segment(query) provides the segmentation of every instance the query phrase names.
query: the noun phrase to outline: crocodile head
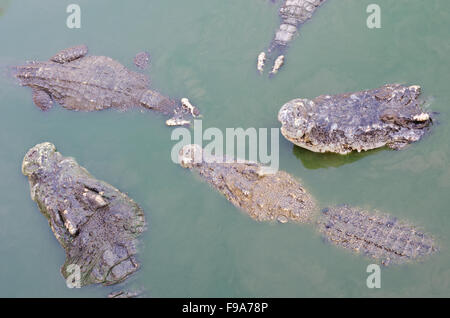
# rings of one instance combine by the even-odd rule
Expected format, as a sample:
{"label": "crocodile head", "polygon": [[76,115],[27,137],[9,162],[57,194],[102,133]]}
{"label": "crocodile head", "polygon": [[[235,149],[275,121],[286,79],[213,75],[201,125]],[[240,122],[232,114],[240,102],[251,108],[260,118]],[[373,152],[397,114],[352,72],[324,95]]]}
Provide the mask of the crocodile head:
{"label": "crocodile head", "polygon": [[178,160],[179,164],[184,168],[191,168],[195,166],[193,165],[201,164],[203,161],[203,150],[199,145],[195,144],[190,144],[185,146],[179,151]]}
{"label": "crocodile head", "polygon": [[414,85],[406,88],[398,92],[394,92],[387,96],[375,96],[379,99],[385,99],[389,100],[380,116],[380,120],[386,123],[390,123],[402,127],[411,129],[418,128],[423,128],[429,125],[432,120],[429,113],[424,112],[419,106],[419,102],[417,100],[421,92],[420,86]]}

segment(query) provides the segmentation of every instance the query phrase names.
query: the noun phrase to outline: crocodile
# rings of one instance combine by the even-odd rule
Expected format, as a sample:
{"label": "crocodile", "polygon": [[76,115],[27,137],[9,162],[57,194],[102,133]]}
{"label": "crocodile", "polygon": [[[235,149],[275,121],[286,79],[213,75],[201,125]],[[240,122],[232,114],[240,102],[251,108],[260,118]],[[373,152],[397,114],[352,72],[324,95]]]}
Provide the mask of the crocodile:
{"label": "crocodile", "polygon": [[406,86],[399,84],[389,84],[380,88],[352,93],[333,95],[322,95],[312,100],[306,99],[294,99],[283,105],[279,111],[278,118],[282,125],[281,130],[284,137],[293,143],[314,152],[332,152],[342,154],[346,154],[355,150],[359,152],[386,146],[392,149],[399,150],[422,138],[425,133],[430,130],[432,123],[431,114],[423,111],[419,96],[421,92],[420,85]]}
{"label": "crocodile", "polygon": [[258,56],[257,68],[261,74],[264,68],[266,58],[270,57],[275,60],[274,64],[270,73],[272,75],[276,74],[284,64],[285,58],[285,53],[289,44],[297,33],[300,26],[310,19],[319,6],[323,4],[326,0],[283,0],[283,4],[279,10],[279,14],[282,21],[266,53],[262,51]]}
{"label": "crocodile", "polygon": [[3,0],[1,1],[0,2],[0,17],[2,17],[8,8],[10,4],[10,0]]}
{"label": "crocodile", "polygon": [[[53,101],[57,102],[65,108],[70,110],[89,111],[96,111],[111,108],[126,110],[131,108],[142,107],[153,110],[172,117],[169,123],[180,125],[189,124],[192,118],[200,115],[198,108],[190,109],[185,108],[181,102],[167,97],[154,90],[149,89],[149,81],[146,76],[129,70],[121,64],[109,57],[103,56],[87,56],[88,50],[87,45],[80,45],[60,51],[48,61],[32,61],[25,65],[13,67],[13,71],[22,86],[32,87],[33,101],[38,107],[45,111],[52,107]],[[139,55],[136,60],[137,65],[144,66],[145,62],[145,56]]]}
{"label": "crocodile", "polygon": [[232,160],[224,156],[217,156],[208,154],[198,145],[193,144],[184,146],[179,152],[179,164],[184,168],[190,169],[224,196],[235,206],[246,213],[255,221],[301,224],[311,224],[328,241],[334,244],[360,253],[378,261],[383,265],[400,264],[415,260],[419,260],[439,250],[432,237],[422,232],[408,222],[399,220],[392,216],[375,211],[367,211],[361,208],[344,205],[323,208],[321,214],[315,199],[301,184],[300,180],[283,171],[274,171],[265,166],[255,162],[240,160]]}
{"label": "crocodile", "polygon": [[231,203],[245,212],[252,218],[258,221],[277,221],[281,223],[306,223],[311,221],[315,207],[315,201],[298,180],[283,171],[275,171],[257,163],[248,161],[233,162],[224,157],[207,155],[199,145],[186,145],[179,152],[179,162],[182,167],[190,169],[196,172],[211,185],[225,196]]}
{"label": "crocodile", "polygon": [[438,250],[433,238],[415,227],[408,222],[400,220],[390,215],[376,211],[372,212],[367,211],[361,208],[343,205],[323,209],[317,225],[320,233],[331,243],[362,254],[379,261],[384,265],[395,264],[401,264],[416,260],[422,259]]}
{"label": "crocodile", "polygon": [[73,266],[78,266],[80,276],[79,287],[94,284],[112,285],[121,282],[138,270],[139,264],[136,258],[138,237],[147,227],[143,210],[130,198],[106,182],[95,179],[88,171],[77,163],[75,159],[61,155],[52,143],[46,142],[35,146],[28,151],[24,158],[22,166],[22,173],[28,177],[32,200],[36,202],[41,213],[47,218],[52,231],[66,253],[66,260],[61,269],[62,275],[67,279],[77,268]]}

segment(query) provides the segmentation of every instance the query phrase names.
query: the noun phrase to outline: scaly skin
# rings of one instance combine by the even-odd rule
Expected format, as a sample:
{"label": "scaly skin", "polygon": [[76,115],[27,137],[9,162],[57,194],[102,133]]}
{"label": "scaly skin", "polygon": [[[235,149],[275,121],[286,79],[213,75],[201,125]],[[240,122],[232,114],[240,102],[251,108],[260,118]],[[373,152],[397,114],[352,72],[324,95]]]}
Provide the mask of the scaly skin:
{"label": "scaly skin", "polygon": [[298,223],[308,223],[314,225],[323,236],[331,243],[371,257],[384,265],[399,264],[422,259],[438,250],[437,246],[432,238],[407,222],[401,221],[387,214],[366,211],[360,208],[343,205],[335,207],[325,208],[319,215],[315,200],[312,197],[295,178],[283,171],[272,171],[257,163],[245,161],[240,163],[223,157],[209,156],[197,145],[187,145],[180,150],[179,157],[179,162],[182,167],[192,170],[215,189],[222,194],[234,205],[248,214],[254,220],[263,222]]}
{"label": "scaly skin", "polygon": [[86,111],[104,110],[109,108],[126,109],[140,106],[140,98],[147,89],[149,81],[143,75],[129,71],[121,64],[108,57],[100,56],[89,56],[63,64],[52,62],[38,62],[23,66],[19,66],[17,75],[22,85],[37,88],[49,94],[52,98],[66,109]]}
{"label": "scaly skin", "polygon": [[54,234],[66,252],[66,260],[61,269],[62,274],[66,279],[71,273],[67,271],[67,267],[72,264],[79,265],[81,274],[81,286],[100,283],[106,285],[116,284],[124,280],[138,269],[139,265],[135,256],[136,252],[137,238],[145,229],[145,220],[143,211],[132,199],[107,183],[94,178],[72,158],[62,156],[51,143],[41,143],[30,149],[23,159],[22,173],[29,178],[31,197],[37,204],[41,212],[47,219]]}
{"label": "scaly skin", "polygon": [[285,138],[299,146],[315,152],[333,152],[341,154],[346,154],[354,150],[361,151],[387,146],[393,149],[401,149],[410,143],[417,141],[424,135],[432,122],[430,115],[422,110],[418,99],[420,92],[420,86],[407,86],[392,84],[376,89],[330,96],[326,95],[320,96],[312,100],[304,99],[295,99],[285,104],[279,111],[278,118],[282,125],[281,131]]}
{"label": "scaly skin", "polygon": [[150,60],[150,54],[147,52],[140,52],[135,56],[134,61],[134,63],[138,68],[143,70],[147,68]]}
{"label": "scaly skin", "polygon": [[326,0],[285,0],[279,12],[282,22],[279,27],[269,48],[269,52],[276,52],[283,53],[285,49],[292,40],[298,31],[299,26],[309,20],[319,6],[323,4]]}
{"label": "scaly skin", "polygon": [[[270,73],[272,75],[276,74],[284,64],[285,53],[289,44],[298,32],[299,27],[310,19],[318,7],[323,4],[326,0],[284,0],[279,12],[280,17],[282,21],[268,49],[267,56],[268,59],[276,61],[274,64]],[[258,70],[261,74],[265,63],[258,63]],[[273,3],[277,1],[272,0]]]}
{"label": "scaly skin", "polygon": [[226,197],[232,204],[246,212],[249,216],[258,221],[278,221],[282,223],[290,222],[299,223],[306,223],[311,221],[315,210],[315,201],[299,182],[284,171],[271,171],[259,164],[246,161],[242,163],[228,163],[219,161],[225,158],[214,158],[203,156],[201,160],[193,161],[195,154],[203,153],[201,148],[196,145],[187,145],[180,152],[180,163],[183,167],[191,169],[196,172],[207,182]]}
{"label": "scaly skin", "polygon": [[319,230],[330,243],[353,251],[357,253],[361,253],[374,259],[380,260],[383,265],[406,263],[415,260],[419,260],[437,251],[438,249],[433,239],[408,223],[386,214],[375,212],[368,212],[362,209],[350,207],[346,205],[323,209],[318,224]]}
{"label": "scaly skin", "polygon": [[[162,95],[158,92],[149,89],[149,82],[146,76],[129,70],[117,61],[105,56],[87,56],[87,47],[83,45],[66,49],[53,56],[50,61],[34,62],[15,68],[15,74],[21,85],[31,87],[33,91],[33,99],[36,105],[45,111],[51,107],[51,101],[54,100],[67,109],[83,111],[94,111],[112,108],[126,110],[136,107],[143,107],[157,111],[174,118],[176,123],[183,121],[189,123],[192,118],[192,112],[184,107],[180,101],[176,101]],[[144,61],[146,57],[137,59],[142,68]],[[198,109],[195,114],[199,114]]]}

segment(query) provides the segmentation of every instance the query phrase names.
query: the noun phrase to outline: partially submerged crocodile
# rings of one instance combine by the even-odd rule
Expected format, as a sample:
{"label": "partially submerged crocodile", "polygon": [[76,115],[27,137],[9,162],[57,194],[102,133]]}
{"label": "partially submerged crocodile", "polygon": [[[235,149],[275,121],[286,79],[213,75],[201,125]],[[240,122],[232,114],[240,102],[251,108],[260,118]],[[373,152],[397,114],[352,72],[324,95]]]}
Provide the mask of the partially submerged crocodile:
{"label": "partially submerged crocodile", "polygon": [[420,259],[436,251],[437,248],[432,238],[406,222],[400,221],[394,217],[376,212],[368,212],[356,207],[344,205],[324,209],[319,213],[315,200],[294,177],[283,171],[272,171],[257,163],[245,161],[241,162],[234,162],[226,158],[208,155],[197,145],[187,145],[179,151],[179,162],[181,166],[192,170],[199,174],[201,178],[222,194],[234,205],[244,211],[252,218],[259,221],[286,223],[313,223],[326,239],[336,245],[370,256],[385,265],[392,263],[397,264]]}
{"label": "partially submerged crocodile", "polygon": [[410,143],[417,141],[422,137],[431,125],[432,121],[430,114],[423,111],[419,100],[420,86],[407,86],[396,84],[391,84],[380,88],[353,93],[340,94],[332,96],[326,95],[320,96],[312,100],[304,99],[296,99],[288,102],[279,110],[278,119],[282,123],[281,131],[285,138],[299,146],[315,152],[331,152],[346,154],[354,150],[362,151],[386,146],[393,149],[401,149]]}
{"label": "partially submerged crocodile", "polygon": [[233,204],[244,211],[251,217],[258,221],[277,221],[282,223],[293,222],[305,223],[311,221],[315,207],[315,201],[299,182],[284,171],[272,171],[261,165],[253,162],[226,162],[226,158],[207,156],[198,145],[187,145],[181,149],[179,159],[182,166],[193,170],[200,174],[202,178],[219,191]]}
{"label": "partially submerged crocodile", "polygon": [[369,212],[359,208],[351,207],[347,205],[343,205],[335,207],[323,209],[318,223],[320,231],[328,241],[334,244],[381,261],[383,265],[405,263],[414,260],[420,260],[438,250],[433,238],[419,230],[414,226],[404,221],[401,221],[390,215],[377,212]]}
{"label": "partially submerged crocodile", "polygon": [[[52,57],[49,61],[39,62],[33,62],[15,68],[15,75],[23,86],[28,86],[32,88],[34,103],[43,110],[50,109],[54,100],[68,110],[93,111],[113,108],[125,110],[135,107],[142,107],[154,110],[172,117],[166,124],[171,125],[182,125],[189,124],[191,118],[199,115],[198,108],[188,109],[180,101],[176,101],[165,96],[156,91],[149,89],[149,81],[146,76],[129,70],[117,61],[105,56],[86,56],[88,50],[85,44],[63,50]],[[145,64],[145,54],[138,57],[136,63],[143,68]]]}
{"label": "partially submerged crocodile", "polygon": [[37,203],[41,212],[47,219],[54,234],[66,252],[66,260],[61,269],[62,275],[67,278],[75,269],[74,265],[79,266],[81,277],[80,286],[96,283],[109,285],[121,282],[138,269],[139,265],[135,256],[136,252],[137,238],[145,229],[145,220],[143,211],[132,199],[107,183],[96,179],[92,176],[72,158],[63,156],[58,152],[53,144],[47,142],[37,145],[29,150],[23,159],[22,172],[29,180],[32,199]]}
{"label": "partially submerged crocodile", "polygon": [[276,57],[274,64],[270,73],[275,74],[277,73],[284,63],[285,57],[285,52],[289,44],[297,33],[299,26],[310,19],[318,7],[327,0],[282,0],[284,2],[279,11],[282,21],[268,49],[267,55],[265,52],[261,52],[258,58],[257,69],[262,74],[267,56],[274,58]]}

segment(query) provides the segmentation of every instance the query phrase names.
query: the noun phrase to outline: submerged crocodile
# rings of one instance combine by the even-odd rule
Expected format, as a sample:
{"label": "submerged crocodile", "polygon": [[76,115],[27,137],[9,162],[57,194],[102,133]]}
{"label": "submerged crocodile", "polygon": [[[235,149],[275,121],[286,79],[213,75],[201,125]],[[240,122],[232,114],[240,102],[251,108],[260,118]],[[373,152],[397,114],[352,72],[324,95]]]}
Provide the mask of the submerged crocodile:
{"label": "submerged crocodile", "polygon": [[[142,107],[160,112],[173,118],[168,121],[167,125],[182,125],[189,124],[191,118],[199,115],[198,108],[188,109],[182,103],[164,96],[156,91],[149,89],[149,81],[146,76],[129,70],[117,61],[105,56],[86,56],[88,50],[85,44],[63,50],[52,57],[49,61],[39,62],[35,61],[25,65],[15,67],[15,75],[23,86],[28,86],[32,88],[33,100],[36,105],[43,110],[49,110],[52,106],[54,100],[65,108],[70,110],[93,111],[111,108],[125,110],[135,107]],[[143,67],[145,63],[145,56],[139,56],[137,64]]]}
{"label": "submerged crocodile", "polygon": [[221,193],[234,205],[244,211],[252,218],[257,221],[288,223],[309,223],[315,225],[319,231],[326,239],[336,245],[370,256],[385,265],[402,263],[412,260],[418,260],[438,250],[431,237],[421,232],[407,222],[399,221],[394,217],[376,212],[368,212],[356,207],[344,205],[324,209],[319,213],[315,200],[294,177],[283,171],[273,171],[257,163],[245,161],[239,163],[220,157],[208,155],[197,145],[187,145],[179,151],[179,162],[182,167],[193,170],[204,180]]}
{"label": "submerged crocodile", "polygon": [[53,233],[66,252],[66,260],[61,269],[62,275],[66,278],[77,269],[73,265],[79,266],[81,277],[80,286],[96,283],[107,285],[115,284],[124,280],[138,269],[139,265],[135,256],[136,252],[137,238],[145,229],[145,220],[143,211],[132,199],[107,183],[96,179],[92,176],[72,158],[63,156],[58,152],[53,144],[47,142],[35,146],[28,151],[23,160],[22,171],[29,180],[32,199],[36,202],[41,212],[48,220]]}
{"label": "submerged crocodile", "polygon": [[320,96],[312,100],[304,99],[295,99],[283,105],[278,114],[278,120],[282,123],[281,131],[285,138],[299,146],[315,152],[333,152],[341,154],[346,154],[354,150],[361,151],[385,146],[398,150],[403,148],[410,143],[418,141],[433,123],[429,113],[424,112],[418,99],[421,92],[419,86],[407,86],[396,84],[391,84],[380,88],[353,93],[341,94],[332,96],[326,95]]}
{"label": "submerged crocodile", "polygon": [[285,52],[289,44],[297,33],[299,26],[310,19],[318,7],[327,0],[282,0],[284,2],[279,11],[282,21],[268,49],[267,55],[265,52],[261,52],[258,58],[257,68],[260,73],[263,72],[265,63],[267,56],[276,59],[270,73],[275,74],[277,73],[284,63],[285,57]]}
{"label": "submerged crocodile", "polygon": [[323,209],[318,222],[319,230],[325,237],[331,243],[351,250],[381,261],[383,265],[405,263],[414,260],[419,260],[438,250],[434,241],[431,237],[405,221],[401,221],[390,215],[377,212],[368,212],[362,209],[351,207],[347,205],[343,205],[335,207]]}

